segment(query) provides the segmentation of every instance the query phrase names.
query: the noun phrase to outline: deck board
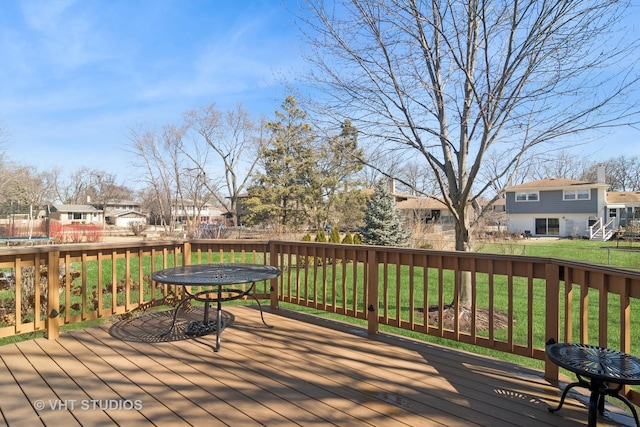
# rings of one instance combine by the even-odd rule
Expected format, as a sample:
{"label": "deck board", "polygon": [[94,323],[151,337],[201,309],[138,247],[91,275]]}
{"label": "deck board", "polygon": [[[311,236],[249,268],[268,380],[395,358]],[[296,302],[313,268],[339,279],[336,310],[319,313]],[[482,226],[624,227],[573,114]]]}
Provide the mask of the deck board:
{"label": "deck board", "polygon": [[[214,353],[215,336],[207,336],[195,339],[171,339],[166,342],[138,340],[114,333],[113,324],[63,332],[58,340],[38,339],[0,347],[0,425],[93,426],[128,425],[185,425],[276,426],[299,425],[376,426],[523,426],[527,425],[578,426],[587,424],[587,411],[584,404],[570,395],[559,413],[549,414],[547,407],[558,403],[560,390],[543,379],[540,371],[442,347],[387,334],[370,337],[360,328],[289,311],[265,312],[265,318],[274,328],[265,328],[255,308],[232,306],[224,309],[231,320],[222,335],[222,351]],[[87,409],[86,402],[126,401],[140,401],[141,409]],[[613,418],[599,418],[599,426],[631,425],[632,418],[618,415]],[[167,324],[157,324],[158,336]],[[38,400],[44,402],[44,408],[36,408]],[[59,410],[60,403],[68,405],[66,410]],[[154,318],[150,318],[147,326],[153,327]]]}

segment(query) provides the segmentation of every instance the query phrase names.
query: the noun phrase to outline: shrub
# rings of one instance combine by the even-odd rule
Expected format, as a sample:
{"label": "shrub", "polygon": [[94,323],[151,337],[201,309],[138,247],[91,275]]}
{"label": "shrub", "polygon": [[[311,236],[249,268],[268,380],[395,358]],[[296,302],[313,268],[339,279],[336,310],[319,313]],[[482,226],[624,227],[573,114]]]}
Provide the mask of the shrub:
{"label": "shrub", "polygon": [[353,244],[354,242],[354,241],[353,237],[349,231],[348,230],[345,236],[342,241],[343,244]]}
{"label": "shrub", "polygon": [[338,228],[339,227],[332,227],[331,233],[329,238],[329,242],[332,243],[340,243],[340,234]]}
{"label": "shrub", "polygon": [[326,232],[323,230],[318,230],[316,234],[315,241],[316,242],[324,243],[327,242]]}
{"label": "shrub", "polygon": [[147,228],[147,224],[145,222],[141,221],[134,221],[130,223],[129,222],[129,227],[135,236],[140,236],[145,229]]}

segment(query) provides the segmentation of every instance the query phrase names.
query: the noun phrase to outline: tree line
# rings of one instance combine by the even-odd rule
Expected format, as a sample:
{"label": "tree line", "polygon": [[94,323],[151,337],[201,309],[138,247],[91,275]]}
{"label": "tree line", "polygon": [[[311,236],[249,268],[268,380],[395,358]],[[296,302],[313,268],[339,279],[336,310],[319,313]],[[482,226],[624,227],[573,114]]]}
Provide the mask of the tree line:
{"label": "tree line", "polygon": [[311,124],[293,96],[288,96],[272,119],[255,119],[240,105],[228,112],[219,111],[213,104],[199,110],[186,111],[179,125],[165,125],[159,130],[137,130],[130,135],[131,149],[146,186],[144,192],[150,199],[148,207],[154,217],[165,219],[169,217],[176,203],[184,208],[192,205],[196,219],[205,206],[213,204],[229,214],[233,225],[259,225],[277,228],[298,229],[310,227],[323,227],[328,221],[342,227],[354,227],[361,219],[365,198],[359,173],[363,167],[363,153],[358,147],[356,129],[346,120],[338,129],[322,132]]}
{"label": "tree line", "polygon": [[[107,171],[91,169],[81,165],[66,177],[59,168],[39,172],[32,167],[11,162],[6,150],[0,150],[0,203],[8,203],[41,205],[47,203],[80,204],[92,203],[101,206],[117,201],[138,200],[154,222],[170,225],[175,207],[195,207],[194,219],[206,205],[213,205],[231,214],[233,224],[256,225],[288,230],[321,229],[330,224],[342,230],[354,230],[365,222],[365,208],[369,195],[365,190],[373,188],[382,176],[381,169],[398,180],[397,190],[409,194],[436,193],[432,173],[414,161],[403,162],[400,156],[379,157],[366,153],[358,144],[358,131],[348,119],[340,127],[326,131],[315,126],[293,96],[288,96],[271,119],[255,119],[239,105],[231,111],[218,111],[213,104],[199,110],[187,110],[180,125],[168,124],[157,130],[132,130],[129,146],[143,189],[134,190]],[[525,159],[510,185],[551,177],[590,181],[596,181],[598,166],[604,165],[610,191],[640,191],[640,156],[619,156],[601,160],[576,155],[565,149],[548,154],[532,154]],[[492,174],[490,158],[485,164],[487,174]]]}

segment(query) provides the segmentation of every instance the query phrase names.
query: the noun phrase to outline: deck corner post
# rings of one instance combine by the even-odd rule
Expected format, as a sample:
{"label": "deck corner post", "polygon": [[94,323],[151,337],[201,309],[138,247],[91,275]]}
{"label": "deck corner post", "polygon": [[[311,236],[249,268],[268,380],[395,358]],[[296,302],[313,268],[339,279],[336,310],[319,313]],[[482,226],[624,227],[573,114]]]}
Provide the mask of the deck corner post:
{"label": "deck corner post", "polygon": [[[550,262],[545,265],[545,277],[546,283],[545,300],[545,309],[546,313],[545,326],[545,341],[552,339],[558,340],[559,336],[559,319],[560,313],[559,309],[560,277],[560,265]],[[559,367],[555,364],[545,357],[545,379],[554,383],[558,381],[559,375]]]}
{"label": "deck corner post", "polygon": [[191,265],[191,243],[187,241],[183,242],[183,259],[182,261],[183,265]]}
{"label": "deck corner post", "polygon": [[59,314],[58,312],[60,304],[60,253],[59,250],[48,252],[47,269],[47,315],[46,320],[47,338],[50,340],[54,340],[59,338]]}
{"label": "deck corner post", "polygon": [[368,297],[366,303],[368,327],[368,334],[375,335],[379,333],[379,318],[378,285],[378,269],[377,254],[375,250],[369,250],[367,254],[367,293]]}
{"label": "deck corner post", "polygon": [[[270,304],[270,310],[277,310],[279,307],[279,288],[278,283],[279,277],[270,280],[269,290]],[[269,264],[272,266],[281,268],[282,272],[280,277],[284,276],[285,272],[283,266],[279,266],[278,263],[279,257],[277,244],[273,241],[268,241],[269,257]]]}

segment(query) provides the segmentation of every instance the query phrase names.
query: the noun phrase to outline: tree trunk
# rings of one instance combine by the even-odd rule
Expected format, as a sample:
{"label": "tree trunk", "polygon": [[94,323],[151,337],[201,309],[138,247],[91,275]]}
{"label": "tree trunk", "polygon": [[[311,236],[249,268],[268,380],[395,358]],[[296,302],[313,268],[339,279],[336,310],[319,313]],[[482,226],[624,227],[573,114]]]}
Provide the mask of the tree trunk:
{"label": "tree trunk", "polygon": [[[469,220],[468,219],[466,209],[462,208],[460,214],[459,219],[456,223],[456,251],[468,252],[472,251],[472,246]],[[460,271],[459,276],[459,294],[458,305],[460,309],[465,309],[470,310],[472,303],[472,290],[471,271]]]}

